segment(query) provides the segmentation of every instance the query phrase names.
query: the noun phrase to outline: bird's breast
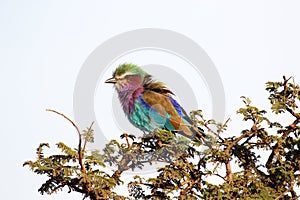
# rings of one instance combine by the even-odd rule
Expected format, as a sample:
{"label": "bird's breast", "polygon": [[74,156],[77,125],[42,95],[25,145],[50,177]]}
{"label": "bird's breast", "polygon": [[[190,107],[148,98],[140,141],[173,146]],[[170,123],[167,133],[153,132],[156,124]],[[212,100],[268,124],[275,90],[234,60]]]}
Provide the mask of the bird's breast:
{"label": "bird's breast", "polygon": [[134,112],[135,108],[135,103],[139,96],[143,91],[144,90],[143,87],[137,87],[136,89],[132,90],[118,91],[118,94],[120,102],[124,111],[126,115],[130,115]]}
{"label": "bird's breast", "polygon": [[139,99],[136,99],[134,103],[134,108],[133,112],[129,115],[128,116],[129,119],[132,124],[138,128],[142,130],[149,131],[153,131],[154,129],[150,124],[149,111],[140,101]]}

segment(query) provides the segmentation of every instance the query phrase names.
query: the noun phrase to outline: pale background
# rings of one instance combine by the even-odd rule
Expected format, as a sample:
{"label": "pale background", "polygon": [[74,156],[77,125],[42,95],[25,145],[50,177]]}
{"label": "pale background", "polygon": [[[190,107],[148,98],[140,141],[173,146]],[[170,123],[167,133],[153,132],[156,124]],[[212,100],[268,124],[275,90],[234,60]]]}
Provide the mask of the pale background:
{"label": "pale background", "polygon": [[132,0],[124,1],[60,1],[56,0],[40,1],[6,1],[0,0],[0,49],[1,125],[1,158],[0,177],[1,199],[82,199],[81,195],[73,193],[69,194],[65,192],[53,196],[41,195],[36,191],[45,179],[22,167],[23,161],[35,158],[35,150],[40,142],[49,142],[52,147],[59,141],[64,141],[67,145],[76,146],[77,138],[72,127],[64,120],[57,116],[45,112],[45,108],[54,108],[72,117],[73,109],[73,91],[76,78],[82,64],[90,53],[103,42],[115,35],[138,28],[160,28],[172,30],[184,34],[199,44],[208,54],[215,64],[221,76],[224,85],[226,97],[226,116],[232,118],[230,130],[234,132],[241,129],[240,117],[235,115],[235,111],[242,105],[239,96],[244,95],[251,97],[256,105],[267,109],[266,93],[264,89],[264,83],[269,80],[281,80],[282,75],[295,77],[296,82],[300,83],[300,61],[299,57],[300,47],[300,3],[296,1],[227,1],[177,1],[171,0],[159,1],[155,0],[149,1]]}

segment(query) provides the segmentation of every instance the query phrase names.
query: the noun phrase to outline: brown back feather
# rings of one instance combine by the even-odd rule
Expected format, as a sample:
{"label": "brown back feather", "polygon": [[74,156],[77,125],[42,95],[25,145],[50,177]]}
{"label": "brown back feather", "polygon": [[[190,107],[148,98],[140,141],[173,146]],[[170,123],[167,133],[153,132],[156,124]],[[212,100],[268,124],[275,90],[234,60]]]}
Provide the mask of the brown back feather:
{"label": "brown back feather", "polygon": [[144,79],[144,83],[143,85],[146,90],[150,90],[164,95],[166,96],[170,96],[175,94],[170,90],[170,88],[169,90],[165,84],[159,81],[153,80],[151,76],[152,75],[147,75]]}

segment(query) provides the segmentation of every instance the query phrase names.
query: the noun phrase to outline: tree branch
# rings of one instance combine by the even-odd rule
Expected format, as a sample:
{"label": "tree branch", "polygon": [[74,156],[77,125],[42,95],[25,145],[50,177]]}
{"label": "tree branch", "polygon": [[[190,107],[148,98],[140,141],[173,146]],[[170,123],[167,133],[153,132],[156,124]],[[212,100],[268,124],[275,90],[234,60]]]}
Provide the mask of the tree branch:
{"label": "tree branch", "polygon": [[[281,129],[276,132],[281,133],[283,132],[283,136],[282,134],[281,139],[284,140],[289,134],[289,133],[293,132],[295,128],[300,121],[300,118],[297,118],[293,123],[286,127],[286,129],[284,130]],[[272,151],[266,163],[266,167],[269,168],[271,167],[271,164],[273,160],[275,155],[277,154],[279,147],[279,142],[278,142],[272,147]]]}
{"label": "tree branch", "polygon": [[[229,158],[230,156],[230,152],[235,145],[241,140],[246,137],[249,137],[257,128],[256,126],[257,122],[254,122],[254,124],[251,129],[251,130],[243,134],[239,137],[235,139],[232,143],[228,145],[224,152],[227,156]],[[231,182],[233,181],[232,172],[231,168],[230,159],[226,160],[225,162],[226,172],[226,177],[229,182]]]}

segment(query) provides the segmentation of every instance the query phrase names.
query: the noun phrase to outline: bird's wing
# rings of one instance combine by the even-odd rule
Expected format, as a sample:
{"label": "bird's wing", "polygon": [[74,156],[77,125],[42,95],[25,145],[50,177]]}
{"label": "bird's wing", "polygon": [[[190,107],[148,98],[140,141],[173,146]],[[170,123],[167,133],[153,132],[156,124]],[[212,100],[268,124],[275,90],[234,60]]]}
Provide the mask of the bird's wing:
{"label": "bird's wing", "polygon": [[183,119],[187,121],[188,122],[186,123],[193,124],[192,120],[190,118],[187,114],[186,112],[176,100],[171,97],[168,97],[172,103],[178,113]]}
{"label": "bird's wing", "polygon": [[[144,83],[143,85],[145,89],[145,90],[149,91],[149,90],[154,92],[157,93],[164,95],[164,99],[166,95],[171,102],[173,106],[176,110],[179,115],[190,124],[193,124],[192,120],[189,117],[184,109],[180,106],[176,100],[172,98],[172,95],[175,95],[165,84],[159,81],[154,80],[151,75],[147,75],[144,79]],[[153,96],[155,96],[154,94]]]}
{"label": "bird's wing", "polygon": [[191,124],[186,120],[184,120],[186,113],[181,110],[183,110],[179,104],[173,99],[169,96],[164,95],[150,90],[147,90],[142,93],[142,99],[149,107],[157,112],[163,117],[167,119],[165,127],[169,130],[173,131],[175,130],[179,130],[183,131],[186,135],[191,136],[193,134],[189,127]]}
{"label": "bird's wing", "polygon": [[161,114],[164,115],[167,113],[172,116],[175,117],[180,117],[180,116],[176,109],[168,97],[162,94],[152,91],[147,91],[147,90],[142,93],[142,97],[145,102],[151,107]]}

